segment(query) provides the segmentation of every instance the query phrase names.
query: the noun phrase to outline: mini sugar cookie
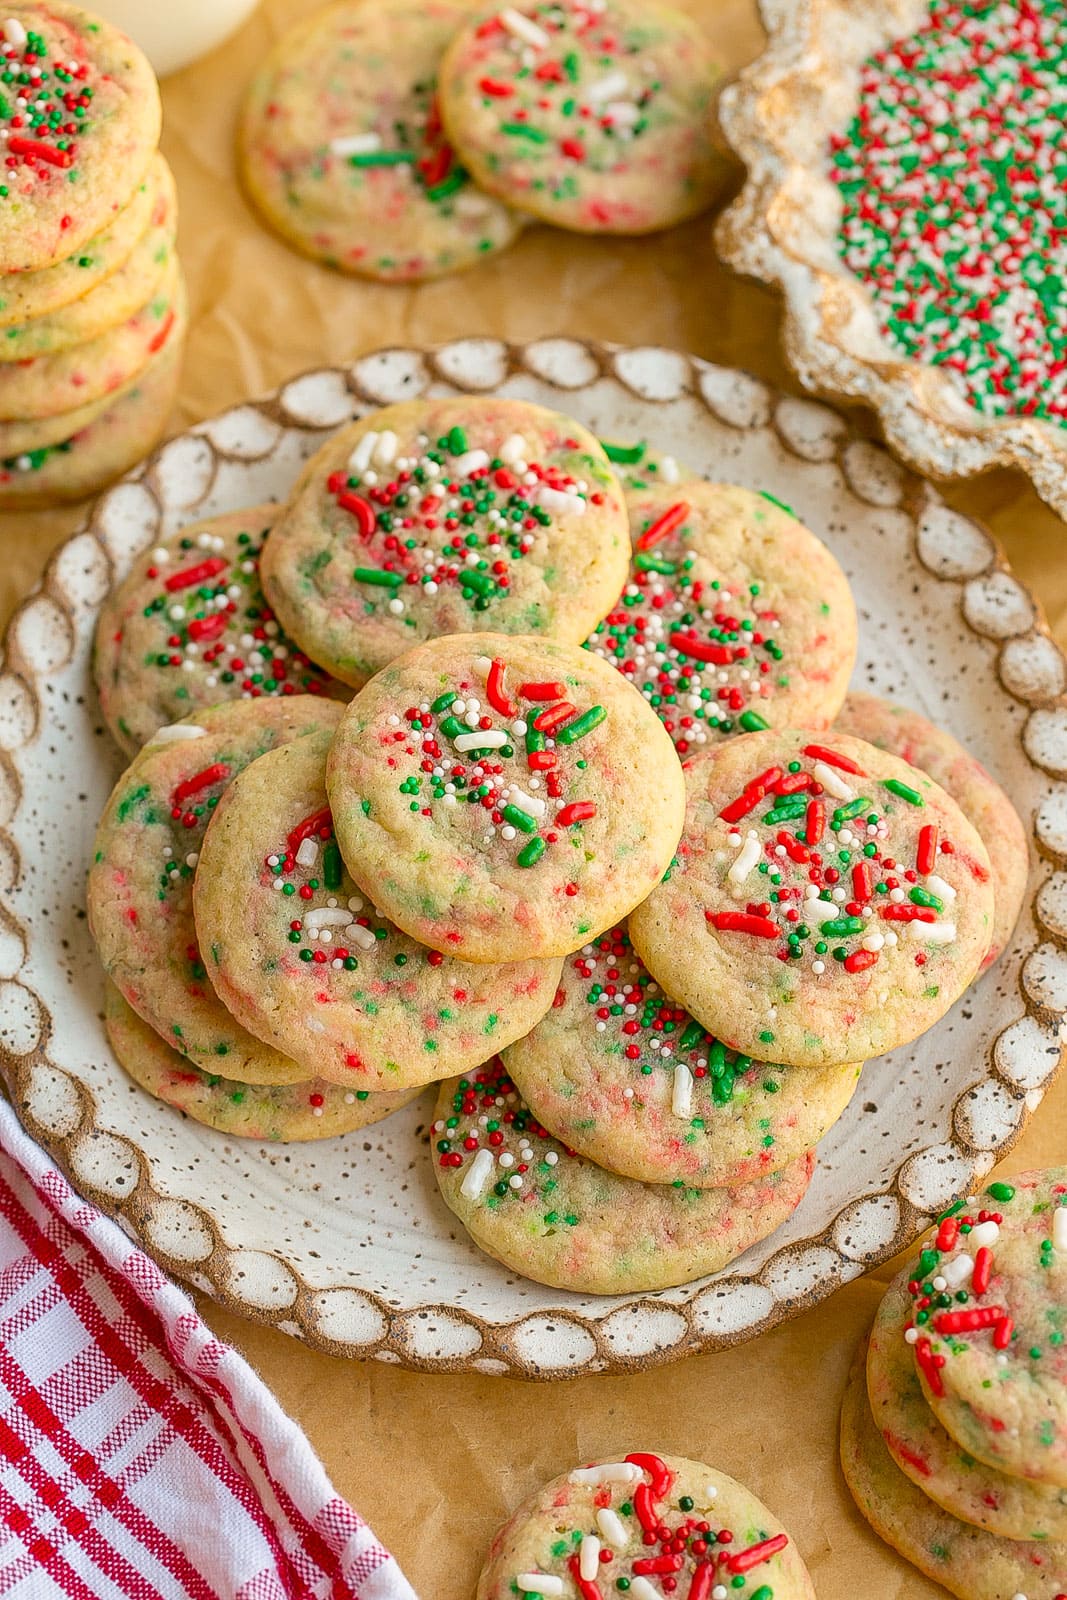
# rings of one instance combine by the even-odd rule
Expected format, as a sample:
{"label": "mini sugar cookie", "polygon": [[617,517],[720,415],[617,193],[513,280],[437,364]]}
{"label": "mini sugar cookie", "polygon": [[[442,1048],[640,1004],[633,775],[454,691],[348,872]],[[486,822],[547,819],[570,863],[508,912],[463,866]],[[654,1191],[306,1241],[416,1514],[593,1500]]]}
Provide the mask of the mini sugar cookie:
{"label": "mini sugar cookie", "polygon": [[14,0],[3,7],[0,47],[5,89],[0,115],[6,158],[0,193],[0,274],[39,271],[67,258],[113,222],[150,166],[158,142],[161,120],[159,91],[147,59],[123,33],[92,13],[60,0]]}
{"label": "mini sugar cookie", "polygon": [[867,1387],[871,1412],[896,1465],[923,1493],[952,1515],[1002,1537],[1024,1540],[1067,1540],[1067,1490],[1012,1476],[981,1463],[955,1442],[935,1418],[924,1396],[905,1329],[912,1328],[912,1305],[905,1271],[892,1282],[876,1314],[867,1354]]}
{"label": "mini sugar cookie", "polygon": [[10,326],[0,332],[0,363],[24,362],[43,356],[51,356],[98,339],[127,321],[143,308],[163,282],[172,259],[177,221],[177,200],[174,181],[169,168],[164,165],[159,176],[156,202],[148,225],[125,260],[101,282],[77,299],[59,309]]}
{"label": "mini sugar cookie", "polygon": [[255,758],[285,741],[336,723],[341,709],[329,701],[294,695],[292,699],[231,702],[197,712],[196,718],[161,730],[132,763],[114,788],[99,825],[88,883],[88,917],[103,965],[125,999],[161,1036],[195,1063],[218,1069],[243,1082],[288,1083],[305,1079],[309,1073],[241,1028],[220,1001],[210,981],[211,953],[201,953],[193,920],[192,883],[206,826],[226,785]]}
{"label": "mini sugar cookie", "polygon": [[476,1600],[512,1600],[516,1594],[594,1598],[623,1591],[634,1600],[660,1600],[664,1574],[671,1580],[670,1594],[700,1600],[737,1594],[752,1600],[815,1600],[811,1580],[793,1541],[768,1509],[748,1490],[725,1474],[686,1458],[635,1452],[615,1460],[602,1458],[557,1477],[524,1502],[494,1537],[477,1587]]}
{"label": "mini sugar cookie", "polygon": [[108,982],[105,1000],[105,1020],[108,1037],[123,1070],[147,1092],[198,1122],[232,1136],[279,1143],[318,1140],[361,1129],[380,1121],[415,1098],[419,1090],[377,1094],[347,1089],[321,1079],[276,1086],[247,1084],[199,1069],[170,1046],[131,1009],[115,986]]}
{"label": "mini sugar cookie", "polygon": [[129,198],[103,230],[56,264],[35,271],[10,274],[0,279],[0,332],[55,313],[91,292],[125,263],[157,213],[164,185],[173,184],[173,177],[162,155],[156,154]]}
{"label": "mini sugar cookie", "polygon": [[[1005,1473],[1067,1489],[1067,1167],[1057,1167],[991,1184],[977,1199],[942,1221],[910,1280],[916,1333],[915,1359],[927,1401],[946,1430],[970,1455]],[[968,1297],[962,1306],[954,1297],[961,1287]]]}
{"label": "mini sugar cookie", "polygon": [[1009,941],[1021,911],[1029,870],[1029,854],[1025,829],[1010,799],[976,758],[950,734],[934,725],[918,713],[872,694],[850,692],[835,722],[835,730],[852,735],[901,757],[933,778],[957,803],[976,828],[989,853],[993,874],[995,906],[993,941],[984,966],[996,961]]}
{"label": "mini sugar cookie", "polygon": [[291,643],[271,613],[260,587],[259,565],[264,543],[280,508],[262,505],[214,516],[182,528],[136,558],[126,578],[109,595],[101,608],[95,636],[93,666],[102,712],[116,741],[129,753],[134,753],[162,726],[223,700],[329,693],[342,697],[341,687]]}
{"label": "mini sugar cookie", "polygon": [[419,1085],[477,1067],[491,1052],[528,1032],[552,1002],[560,972],[560,961],[474,966],[415,944],[358,894],[337,850],[324,782],[325,761],[334,731],[330,727],[263,756],[231,783],[204,838],[194,889],[194,909],[201,948],[212,951],[212,977],[219,996],[244,1026],[317,1076],[376,1090]]}
{"label": "mini sugar cookie", "polygon": [[413,400],[379,411],[338,432],[306,465],[262,562],[265,592],[281,622],[308,654],[342,680],[358,687],[388,662],[425,639],[477,631],[540,634],[577,645],[612,605],[624,582],[629,556],[628,524],[620,487],[597,440],[567,416],[521,401],[489,396]]}
{"label": "mini sugar cookie", "polygon": [[0,420],[7,422],[30,418],[52,418],[63,412],[101,400],[123,388],[142,372],[150,360],[185,324],[186,306],[184,285],[176,257],[172,257],[160,286],[148,302],[125,322],[84,345],[15,364],[0,364]]}
{"label": "mini sugar cookie", "polygon": [[434,1168],[444,1199],[481,1249],[523,1276],[560,1289],[593,1295],[655,1291],[715,1273],[783,1223],[803,1198],[816,1162],[812,1152],[780,1171],[736,1189],[698,1189],[672,1184],[643,1184],[621,1177],[566,1149],[540,1126],[497,1058],[470,1076],[441,1085],[433,1132]]}
{"label": "mini sugar cookie", "polygon": [[875,1532],[904,1558],[960,1600],[1062,1600],[1067,1588],[1067,1543],[1008,1540],[965,1523],[941,1508],[901,1472],[890,1454],[871,1415],[866,1392],[863,1350],[854,1363],[842,1407],[840,1446],[842,1469],[856,1504]]}
{"label": "mini sugar cookie", "polygon": [[840,709],[856,655],[857,617],[847,578],[830,552],[787,508],[765,495],[734,486],[691,480],[672,485],[661,483],[626,494],[634,549],[628,582],[616,604],[587,641],[588,648],[620,669],[656,710],[682,756],[729,735],[774,726],[826,727]]}
{"label": "mini sugar cookie", "polygon": [[980,837],[952,799],[920,771],[856,738],[791,731],[750,733],[691,758],[685,769],[689,800],[685,826],[671,873],[630,918],[630,937],[650,969],[705,1026],[738,1049],[799,1066],[829,1065],[847,1054],[871,1058],[915,1038],[943,1015],[978,974],[993,934],[993,890],[989,858]]}
{"label": "mini sugar cookie", "polygon": [[242,174],[248,191],[267,221],[295,248],[338,269],[388,281],[419,281],[466,268],[511,243],[520,229],[520,217],[473,185],[442,131],[434,83],[440,60],[452,36],[479,8],[468,0],[344,0],[307,16],[282,37],[255,76],[245,101],[240,136]]}
{"label": "mini sugar cookie", "polygon": [[528,1035],[501,1053],[506,1070],[538,1119],[564,1144],[608,1169],[647,1183],[685,1182],[698,1187],[733,1187],[782,1168],[813,1147],[843,1112],[859,1080],[859,1064],[812,1069],[784,1067],[743,1057],[728,1049],[663,992],[634,951],[623,926],[607,932],[566,959],[554,1006]]}
{"label": "mini sugar cookie", "polygon": [[327,786],[341,852],[357,884],[407,933],[432,947],[477,962],[566,954],[620,919],[661,880],[678,840],[685,809],[685,781],[668,737],[652,711],[612,668],[576,647],[535,639],[489,634],[454,636],[424,644],[379,673],[353,700],[340,727],[327,764]]}
{"label": "mini sugar cookie", "polygon": [[96,492],[147,456],[163,434],[176,395],[181,367],[181,337],[172,338],[132,384],[98,410],[97,414],[75,433],[54,443],[0,459],[0,509],[27,508],[82,498]]}
{"label": "mini sugar cookie", "polygon": [[538,0],[470,22],[449,46],[440,70],[441,111],[448,132],[476,183],[488,193],[557,226],[593,233],[642,234],[673,225],[705,208],[723,179],[725,167],[713,144],[713,89],[720,70],[700,25],[681,13],[647,0],[607,0],[594,8],[578,0]]}

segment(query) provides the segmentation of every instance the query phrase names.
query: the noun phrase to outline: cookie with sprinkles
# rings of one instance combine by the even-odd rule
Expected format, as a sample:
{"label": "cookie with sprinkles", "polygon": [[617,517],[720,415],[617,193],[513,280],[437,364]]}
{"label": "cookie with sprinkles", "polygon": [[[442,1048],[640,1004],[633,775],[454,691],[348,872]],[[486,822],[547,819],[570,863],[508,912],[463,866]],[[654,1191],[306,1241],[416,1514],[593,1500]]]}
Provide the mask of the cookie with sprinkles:
{"label": "cookie with sprinkles", "polygon": [[1010,1540],[971,1525],[947,1513],[901,1472],[890,1453],[871,1414],[865,1379],[865,1351],[861,1349],[853,1366],[842,1405],[840,1452],[845,1479],[859,1510],[881,1538],[927,1576],[961,1600],[1067,1600],[1067,1543]]}
{"label": "cookie with sprinkles", "polygon": [[454,632],[536,633],[578,645],[613,604],[625,579],[630,550],[622,490],[598,441],[571,418],[526,402],[498,397],[455,397],[405,402],[372,414],[338,433],[307,463],[263,561],[264,592],[283,625],[313,659],[357,688],[384,665],[420,642]]}
{"label": "cookie with sprinkles", "polygon": [[978,974],[994,930],[992,873],[985,845],[950,796],[908,763],[850,736],[788,730],[744,735],[705,751],[686,762],[688,805],[685,826],[671,872],[630,918],[630,937],[649,968],[708,1029],[750,1056],[766,1055],[795,1066],[827,1065],[847,1055],[868,1059],[915,1038],[942,1017]]}
{"label": "cookie with sprinkles", "polygon": [[0,19],[0,132],[6,153],[0,186],[0,274],[38,271],[65,260],[113,222],[147,171],[158,142],[162,117],[158,88],[147,59],[124,34],[94,14],[60,0],[17,1],[4,7]]}
{"label": "cookie with sprinkles", "polygon": [[305,1079],[309,1073],[241,1028],[217,997],[197,939],[193,916],[192,884],[206,827],[227,784],[255,758],[289,739],[335,725],[341,709],[327,700],[299,697],[224,704],[197,712],[197,717],[160,730],[117,782],[98,825],[87,895],[89,922],[105,970],[134,1010],[168,1042],[195,1063],[216,1069],[224,1065],[229,1076],[248,1083],[285,1084]]}
{"label": "cookie with sprinkles", "polygon": [[663,991],[634,951],[624,927],[616,927],[567,958],[553,1007],[529,1034],[502,1052],[505,1068],[538,1119],[568,1146],[608,1169],[647,1183],[685,1182],[698,1187],[734,1187],[782,1168],[812,1148],[845,1110],[859,1080],[859,1064],[810,1069],[784,1067],[738,1055],[715,1038]]}
{"label": "cookie with sprinkles", "polygon": [[959,805],[984,841],[992,864],[995,906],[993,941],[984,966],[994,963],[1006,948],[1020,915],[1029,872],[1029,853],[1025,829],[1009,797],[982,765],[960,742],[917,712],[864,692],[849,693],[835,723],[835,731],[850,734],[901,757],[933,778]]}
{"label": "cookie with sprinkles", "polygon": [[1067,417],[1067,349],[1061,283],[1067,245],[1067,220],[1061,196],[1067,133],[1061,111],[1067,50],[1067,18],[1060,0],[931,0],[915,33],[891,43],[865,63],[860,74],[857,109],[847,129],[830,137],[829,169],[842,200],[837,245],[843,264],[866,286],[883,335],[903,358],[933,366],[951,382],[970,406],[986,416],[1034,416],[1062,424]]}
{"label": "cookie with sprinkles", "polygon": [[685,780],[667,734],[645,701],[611,668],[582,649],[538,639],[480,634],[453,636],[422,645],[379,673],[350,703],[330,753],[326,781],[341,852],[355,881],[398,926],[430,947],[474,961],[499,961],[567,954],[618,921],[660,881],[677,843],[685,808]]}
{"label": "cookie with sprinkles", "polygon": [[317,1076],[373,1090],[416,1086],[477,1067],[492,1052],[528,1032],[552,1003],[560,973],[559,960],[477,965],[426,948],[405,935],[359,892],[344,866],[334,833],[324,780],[326,757],[334,733],[330,727],[264,755],[231,783],[205,835],[194,887],[194,912],[201,949],[210,950],[212,980],[223,1001],[246,1028]]}
{"label": "cookie with sprinkles", "polygon": [[481,1250],[523,1276],[560,1289],[595,1295],[659,1290],[715,1273],[784,1223],[802,1199],[814,1170],[815,1156],[810,1152],[784,1169],[737,1188],[699,1189],[683,1184],[642,1184],[608,1171],[568,1149],[545,1130],[522,1099],[498,1058],[465,1077],[441,1085],[431,1146],[435,1173],[444,1199]]}
{"label": "cookie with sprinkles", "polygon": [[185,288],[176,256],[172,256],[162,280],[147,302],[124,322],[82,345],[15,363],[0,364],[0,421],[5,423],[52,417],[106,398],[133,382],[170,339],[180,340],[188,315]]}
{"label": "cookie with sprinkles", "polygon": [[0,458],[0,509],[26,508],[80,499],[94,493],[146,457],[162,436],[177,392],[181,363],[181,340],[179,336],[154,357],[136,381],[111,400],[74,434],[42,447]]}
{"label": "cookie with sprinkles", "polygon": [[347,691],[307,658],[282,630],[263,597],[259,573],[260,557],[279,508],[270,504],[220,514],[182,528],[136,558],[126,578],[106,599],[98,617],[92,666],[103,715],[120,746],[132,755],[161,727],[221,701],[324,693],[347,699]]}
{"label": "cookie with sprinkles", "polygon": [[163,157],[157,154],[131,195],[109,224],[99,233],[54,265],[37,270],[0,277],[0,330],[4,331],[39,317],[51,316],[97,287],[124,264],[153,219],[164,183],[173,181]]}
{"label": "cookie with sprinkles", "polygon": [[922,1492],[955,1517],[1005,1538],[1028,1540],[1067,1540],[1067,1490],[1009,1475],[981,1463],[955,1441],[936,1420],[925,1400],[911,1348],[905,1338],[906,1329],[913,1328],[913,1308],[905,1271],[894,1280],[881,1303],[871,1333],[867,1357],[867,1389],[872,1415],[897,1466]]}
{"label": "cookie with sprinkles", "polygon": [[476,1591],[476,1600],[511,1600],[517,1595],[605,1600],[622,1592],[631,1600],[659,1600],[672,1594],[686,1600],[814,1600],[815,1590],[795,1544],[772,1513],[747,1489],[725,1474],[686,1458],[635,1451],[617,1459],[599,1459],[557,1477],[528,1499],[494,1536]]}
{"label": "cookie with sprinkles", "polygon": [[518,215],[474,186],[444,133],[437,103],[436,77],[443,52],[457,30],[480,9],[472,0],[345,0],[309,15],[284,35],[260,68],[247,91],[240,131],[240,159],[246,189],[269,224],[297,249],[337,269],[387,281],[415,282],[468,268],[511,243],[522,225]]}
{"label": "cookie with sprinkles", "polygon": [[228,1135],[275,1143],[313,1141],[347,1133],[375,1124],[416,1098],[418,1089],[381,1094],[342,1088],[335,1084],[315,1079],[283,1085],[251,1085],[202,1070],[174,1050],[128,1005],[114,984],[108,983],[105,999],[105,1021],[108,1037],[120,1065],[141,1088],[197,1122]]}
{"label": "cookie with sprinkles", "polygon": [[489,194],[556,226],[592,233],[643,234],[668,227],[706,208],[726,173],[713,141],[713,92],[720,70],[707,37],[694,19],[650,0],[537,0],[472,20],[449,46],[440,73],[441,110],[447,130],[476,183]]}
{"label": "cookie with sprinkles", "polygon": [[826,546],[787,508],[769,496],[734,486],[691,480],[671,485],[661,483],[627,494],[633,549],[629,579],[615,606],[586,642],[589,649],[615,665],[653,706],[683,756],[724,737],[771,726],[827,727],[841,707],[856,654],[857,616],[847,578]]}
{"label": "cookie with sprinkles", "polygon": [[165,165],[160,176],[157,198],[148,225],[125,261],[96,286],[66,306],[0,330],[0,363],[25,362],[40,356],[50,356],[95,340],[123,324],[143,308],[163,282],[172,257],[177,223],[177,198],[173,176]]}
{"label": "cookie with sprinkles", "polygon": [[1067,1166],[1000,1180],[943,1218],[908,1280],[914,1318],[904,1337],[911,1344],[925,1396],[941,1424],[969,1454],[1002,1472],[1067,1489]]}

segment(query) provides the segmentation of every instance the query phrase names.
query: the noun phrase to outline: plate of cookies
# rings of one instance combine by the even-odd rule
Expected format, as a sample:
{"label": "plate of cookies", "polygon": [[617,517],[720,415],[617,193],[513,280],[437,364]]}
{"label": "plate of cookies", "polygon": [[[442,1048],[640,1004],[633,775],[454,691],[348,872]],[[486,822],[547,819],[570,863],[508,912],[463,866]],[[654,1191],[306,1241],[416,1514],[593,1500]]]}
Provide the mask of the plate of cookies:
{"label": "plate of cookies", "polygon": [[1067,987],[1067,739],[1063,658],[990,537],[824,406],[774,393],[745,374],[664,349],[466,339],[433,349],[394,348],[310,374],[179,435],[101,499],[10,625],[0,690],[3,875],[0,1065],[21,1118],[77,1183],[181,1279],[326,1350],[417,1367],[548,1377],[642,1365],[752,1337],[899,1250],[991,1168],[1058,1071]]}

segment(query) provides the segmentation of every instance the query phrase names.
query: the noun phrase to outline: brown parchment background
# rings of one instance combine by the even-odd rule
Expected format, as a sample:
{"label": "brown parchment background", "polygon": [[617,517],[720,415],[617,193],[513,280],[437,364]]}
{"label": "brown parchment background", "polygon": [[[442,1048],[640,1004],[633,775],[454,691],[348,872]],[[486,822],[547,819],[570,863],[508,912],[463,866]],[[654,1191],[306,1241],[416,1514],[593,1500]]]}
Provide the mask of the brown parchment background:
{"label": "brown parchment background", "polygon": [[[470,1600],[487,1540],[512,1506],[547,1478],[596,1453],[646,1447],[701,1458],[745,1480],[784,1521],[806,1559],[821,1600],[928,1600],[943,1594],[877,1540],[855,1511],[837,1470],[836,1416],[847,1365],[877,1301],[879,1283],[867,1278],[771,1334],[732,1350],[641,1374],[544,1385],[478,1376],[430,1376],[331,1359],[202,1302],[213,1329],[242,1350],[307,1432],[336,1484],[395,1552],[423,1600]],[[420,288],[387,288],[334,276],[291,252],[258,225],[236,186],[231,141],[240,91],[256,61],[287,24],[308,10],[306,0],[268,0],[223,49],[164,83],[165,151],[177,175],[181,207],[180,248],[190,286],[192,315],[176,429],[318,363],[342,361],[383,344],[430,342],[477,332],[521,340],[552,333],[664,344],[743,367],[796,392],[780,353],[775,298],[735,278],[715,261],[707,217],[648,241],[600,241],[533,227],[511,250],[469,274]],[[1002,540],[1018,573],[1040,595],[1061,645],[1067,647],[1067,531],[1020,477],[1002,471],[947,492],[952,503],[984,519]],[[77,523],[79,512],[0,517],[0,623],[38,575],[49,552]],[[686,0],[716,39],[728,71],[755,56],[762,40],[753,0]],[[1063,1075],[1004,1166],[1005,1172],[1067,1159],[1067,1074]]]}

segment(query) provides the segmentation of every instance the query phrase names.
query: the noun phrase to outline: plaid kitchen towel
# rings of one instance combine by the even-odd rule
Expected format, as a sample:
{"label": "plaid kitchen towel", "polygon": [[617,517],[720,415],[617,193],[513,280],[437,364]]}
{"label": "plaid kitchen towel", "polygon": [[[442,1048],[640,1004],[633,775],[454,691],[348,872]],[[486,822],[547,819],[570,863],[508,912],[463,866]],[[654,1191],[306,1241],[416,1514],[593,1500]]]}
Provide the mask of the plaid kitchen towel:
{"label": "plaid kitchen towel", "polygon": [[335,1493],[312,1449],[241,1356],[214,1338],[187,1298],[114,1224],[77,1195],[0,1097],[0,1596],[26,1600],[345,1600],[418,1600],[394,1560],[355,1511]]}

